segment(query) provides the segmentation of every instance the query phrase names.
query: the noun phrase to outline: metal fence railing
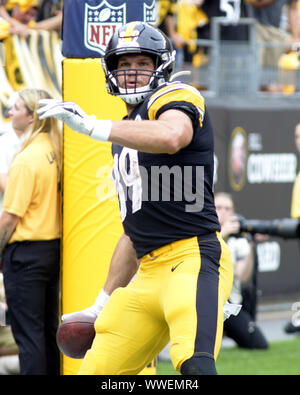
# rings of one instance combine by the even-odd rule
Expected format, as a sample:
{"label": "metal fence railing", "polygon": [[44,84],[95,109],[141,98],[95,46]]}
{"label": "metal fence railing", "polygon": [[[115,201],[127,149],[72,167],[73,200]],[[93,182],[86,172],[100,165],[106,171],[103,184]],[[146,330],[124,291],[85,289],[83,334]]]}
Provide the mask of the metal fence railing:
{"label": "metal fence railing", "polygon": [[[202,49],[202,60],[198,66],[188,63],[181,65],[182,69],[190,71],[190,75],[181,77],[181,80],[196,86],[207,95],[219,97],[221,96],[268,97],[280,97],[284,96],[293,99],[300,97],[300,68],[286,69],[283,74],[278,66],[278,62],[271,64],[262,61],[261,55],[263,51],[274,49],[283,54],[287,48],[282,42],[261,42],[257,39],[256,30],[256,23],[254,19],[250,18],[240,18],[237,23],[248,27],[248,37],[247,41],[231,41],[221,40],[221,26],[228,24],[228,20],[222,17],[212,18],[211,33],[211,40],[197,40],[197,46]],[[295,87],[295,91],[288,95],[281,91],[283,82],[282,76],[291,80]]]}

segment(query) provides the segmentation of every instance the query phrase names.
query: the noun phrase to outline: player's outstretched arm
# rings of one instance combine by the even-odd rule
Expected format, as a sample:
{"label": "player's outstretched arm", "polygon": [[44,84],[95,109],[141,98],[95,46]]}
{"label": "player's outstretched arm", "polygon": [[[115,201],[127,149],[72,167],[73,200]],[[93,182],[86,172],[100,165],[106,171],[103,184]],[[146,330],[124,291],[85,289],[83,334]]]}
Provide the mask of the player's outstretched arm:
{"label": "player's outstretched arm", "polygon": [[73,102],[64,102],[53,99],[43,99],[39,101],[40,108],[37,111],[40,119],[54,117],[62,121],[73,130],[99,141],[108,141],[134,149],[145,152],[152,153],[164,153],[173,154],[189,144],[193,136],[193,128],[191,119],[186,114],[181,111],[173,109],[168,110],[162,113],[157,120],[144,120],[137,122],[130,120],[114,121],[97,119],[95,115],[87,115],[78,105]]}
{"label": "player's outstretched arm", "polygon": [[139,264],[137,259],[135,250],[130,239],[127,235],[123,234],[120,238],[118,243],[114,251],[111,261],[107,278],[103,288],[100,291],[93,305],[79,312],[75,312],[63,315],[62,318],[63,321],[74,318],[78,313],[82,314],[82,313],[96,319],[99,314],[105,305],[111,294],[117,287],[124,287],[129,283],[136,272]]}

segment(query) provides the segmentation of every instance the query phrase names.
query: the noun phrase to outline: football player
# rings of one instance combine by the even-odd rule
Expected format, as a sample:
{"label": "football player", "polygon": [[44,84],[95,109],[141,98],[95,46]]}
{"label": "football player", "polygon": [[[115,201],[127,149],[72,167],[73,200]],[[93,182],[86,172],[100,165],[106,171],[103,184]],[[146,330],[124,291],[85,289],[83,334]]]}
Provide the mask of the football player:
{"label": "football player", "polygon": [[128,116],[121,121],[100,120],[86,114],[75,103],[52,100],[41,101],[40,118],[55,117],[61,120],[74,130],[97,140],[112,142],[113,166],[113,177],[118,195],[124,231],[113,255],[107,280],[94,305],[86,310],[87,314],[99,315],[95,324],[96,336],[92,347],[87,353],[80,368],[80,374],[138,374],[170,342],[170,356],[175,369],[183,374],[216,374],[215,362],[220,348],[223,328],[223,307],[231,291],[233,274],[231,258],[228,248],[220,236],[220,227],[214,205],[213,186],[213,132],[204,99],[195,88],[179,82],[170,82],[175,55],[170,40],[159,30],[143,22],[132,22],[123,26],[112,37],[107,47],[103,62],[108,92],[126,101]]}

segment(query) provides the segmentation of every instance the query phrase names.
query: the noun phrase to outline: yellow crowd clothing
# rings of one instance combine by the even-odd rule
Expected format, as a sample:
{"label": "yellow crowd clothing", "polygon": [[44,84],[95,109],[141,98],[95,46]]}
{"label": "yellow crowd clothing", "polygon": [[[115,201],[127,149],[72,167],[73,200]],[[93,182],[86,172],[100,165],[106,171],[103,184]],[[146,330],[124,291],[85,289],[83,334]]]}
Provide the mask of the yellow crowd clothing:
{"label": "yellow crowd clothing", "polygon": [[169,15],[176,15],[177,11],[177,0],[158,0],[158,26],[160,26],[164,21],[168,14]]}
{"label": "yellow crowd clothing", "polygon": [[198,37],[197,34],[197,28],[204,25],[208,24],[209,20],[207,16],[202,9],[193,4],[189,4],[189,3],[185,1],[181,1],[179,5],[178,9],[177,30],[180,35],[185,39],[189,46],[189,50],[191,53],[195,51],[197,46],[196,41]]}

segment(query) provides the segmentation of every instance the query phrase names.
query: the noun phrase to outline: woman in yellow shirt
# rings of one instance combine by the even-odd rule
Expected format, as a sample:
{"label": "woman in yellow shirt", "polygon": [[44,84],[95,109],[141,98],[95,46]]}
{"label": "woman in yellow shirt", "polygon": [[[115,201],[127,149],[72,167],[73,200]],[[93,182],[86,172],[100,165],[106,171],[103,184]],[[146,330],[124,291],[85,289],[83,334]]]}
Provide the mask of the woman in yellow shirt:
{"label": "woman in yellow shirt", "polygon": [[3,274],[10,322],[13,334],[19,348],[20,374],[59,374],[59,354],[55,339],[58,322],[59,269],[61,225],[59,190],[61,167],[61,135],[55,119],[39,120],[36,113],[39,99],[49,98],[49,94],[43,90],[26,89],[20,92],[10,113],[13,128],[22,132],[23,144],[21,150],[15,157],[11,166],[3,203],[3,212],[0,218],[0,255],[3,250]]}

